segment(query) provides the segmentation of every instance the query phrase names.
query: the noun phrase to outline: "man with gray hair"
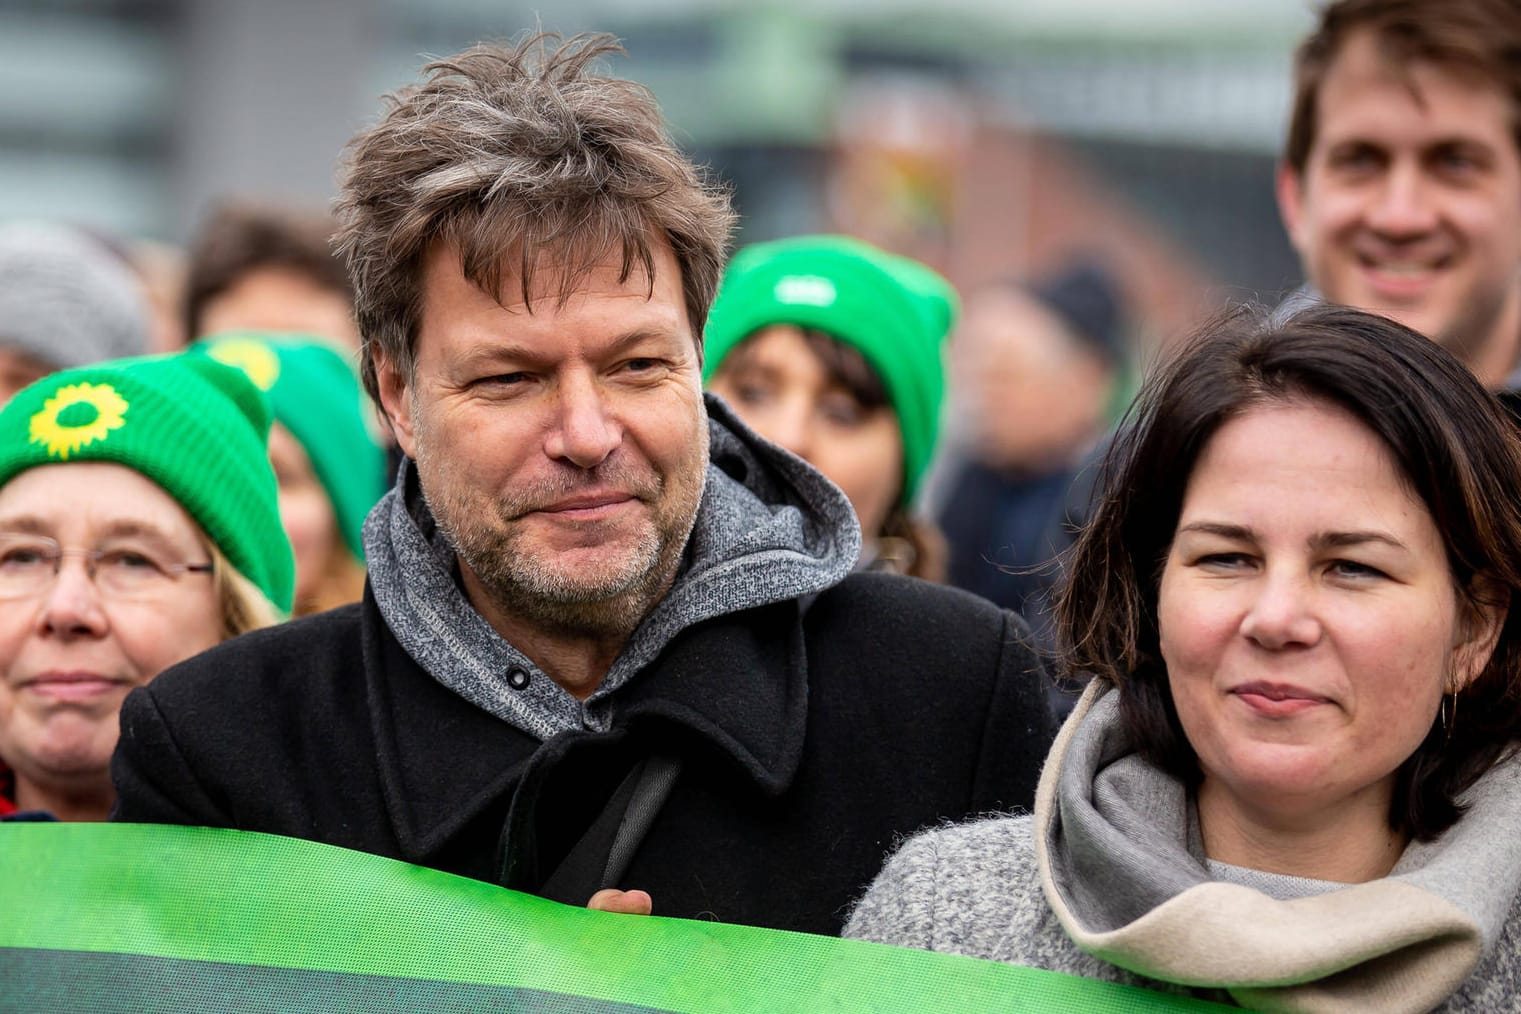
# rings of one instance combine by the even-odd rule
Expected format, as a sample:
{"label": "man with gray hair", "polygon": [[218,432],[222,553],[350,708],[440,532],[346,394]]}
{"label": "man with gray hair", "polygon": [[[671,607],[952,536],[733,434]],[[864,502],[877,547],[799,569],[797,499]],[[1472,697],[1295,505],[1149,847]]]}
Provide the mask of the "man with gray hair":
{"label": "man with gray hair", "polygon": [[762,441],[700,388],[701,336],[733,221],[726,196],[677,151],[647,90],[590,69],[615,44],[599,36],[480,47],[435,64],[351,145],[339,209],[339,241],[354,279],[366,379],[408,458],[365,530],[370,579],[364,602],[239,640],[178,667],[127,699],[115,769],[120,820],[216,825],[295,835],[408,860],[576,904],[711,919],[832,933],[897,836],[942,819],[1029,805],[1050,732],[1040,671],[1017,618],[964,594],[886,575],[852,574],[861,539],[847,498],[806,463]]}

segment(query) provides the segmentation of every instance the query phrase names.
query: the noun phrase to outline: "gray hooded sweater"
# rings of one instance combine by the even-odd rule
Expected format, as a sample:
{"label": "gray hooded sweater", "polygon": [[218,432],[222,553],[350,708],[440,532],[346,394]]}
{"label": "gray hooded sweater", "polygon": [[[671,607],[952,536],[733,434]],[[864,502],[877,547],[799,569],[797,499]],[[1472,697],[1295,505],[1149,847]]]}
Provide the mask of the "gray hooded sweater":
{"label": "gray hooded sweater", "polygon": [[1084,696],[1054,744],[1043,773],[1033,817],[1003,817],[928,832],[906,842],[853,911],[845,936],[997,960],[1281,1011],[1496,1011],[1521,1009],[1521,761],[1503,761],[1467,793],[1468,812],[1436,842],[1411,844],[1389,876],[1365,884],[1341,885],[1230,868],[1204,859],[1188,793],[1181,784],[1121,746],[1116,693],[1096,683]]}
{"label": "gray hooded sweater", "polygon": [[575,728],[602,731],[610,726],[618,693],[684,629],[713,617],[817,593],[847,577],[861,549],[860,532],[852,506],[842,492],[806,462],[760,439],[718,399],[708,395],[710,458],[696,520],[674,585],[635,630],[596,691],[583,703],[557,684],[500,634],[472,607],[458,585],[455,553],[427,510],[410,463],[365,523],[364,536],[371,588],[381,614],[401,646],[429,675],[473,704],[542,740]]}

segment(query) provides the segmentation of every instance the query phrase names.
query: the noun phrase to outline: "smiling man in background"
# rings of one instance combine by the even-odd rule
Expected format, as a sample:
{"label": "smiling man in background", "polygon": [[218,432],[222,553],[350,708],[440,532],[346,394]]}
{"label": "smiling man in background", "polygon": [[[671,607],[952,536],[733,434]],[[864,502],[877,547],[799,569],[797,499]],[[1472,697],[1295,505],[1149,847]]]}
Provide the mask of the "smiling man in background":
{"label": "smiling man in background", "polygon": [[1383,314],[1425,334],[1457,355],[1493,390],[1521,387],[1521,140],[1521,6],[1509,0],[1343,0],[1326,7],[1317,31],[1302,43],[1295,62],[1295,99],[1276,191],[1285,224],[1314,293],[1332,301]]}
{"label": "smiling man in background", "polygon": [[[1322,299],[1389,316],[1453,351],[1521,419],[1521,4],[1513,0],[1338,0],[1324,7],[1318,26],[1296,51],[1291,117],[1275,188],[1286,231],[1302,263],[1307,283],[1279,306],[1279,319]],[[1043,539],[1058,560],[1093,512],[1100,461],[1112,442],[1105,439],[1078,471]],[[1031,598],[1040,603],[1062,579],[1056,568]]]}
{"label": "smiling man in background", "polygon": [[482,46],[435,65],[352,144],[339,206],[340,242],[353,276],[367,382],[409,458],[364,530],[370,577],[364,600],[193,659],[127,699],[115,766],[119,820],[223,826],[298,836],[386,855],[570,902],[671,915],[833,933],[898,836],[946,818],[1029,805],[1050,732],[1040,670],[1018,619],[966,594],[888,575],[851,574],[861,542],[850,501],[807,463],[762,441],[701,390],[702,329],[717,286],[732,220],[727,197],[676,150],[647,90],[588,70],[610,40],[535,38],[511,48]]}

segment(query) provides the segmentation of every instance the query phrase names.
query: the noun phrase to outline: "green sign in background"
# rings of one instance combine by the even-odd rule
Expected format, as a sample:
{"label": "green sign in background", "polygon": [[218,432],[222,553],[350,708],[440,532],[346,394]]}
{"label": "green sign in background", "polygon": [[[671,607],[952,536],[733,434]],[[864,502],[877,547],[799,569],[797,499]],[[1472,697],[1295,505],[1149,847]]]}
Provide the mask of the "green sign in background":
{"label": "green sign in background", "polygon": [[541,1010],[567,1012],[649,1009],[676,1011],[1091,1011],[1100,1014],[1219,1008],[1133,988],[983,961],[801,934],[714,923],[590,912],[393,860],[295,839],[231,831],[155,825],[0,824],[0,1010]]}

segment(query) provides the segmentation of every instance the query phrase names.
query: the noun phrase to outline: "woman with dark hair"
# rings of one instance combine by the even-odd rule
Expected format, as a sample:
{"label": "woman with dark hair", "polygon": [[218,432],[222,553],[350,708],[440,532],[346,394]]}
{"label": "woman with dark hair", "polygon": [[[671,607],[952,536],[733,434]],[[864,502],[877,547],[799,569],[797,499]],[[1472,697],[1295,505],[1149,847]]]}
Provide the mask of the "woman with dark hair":
{"label": "woman with dark hair", "polygon": [[856,512],[862,532],[861,566],[943,582],[948,562],[944,539],[932,523],[913,514],[914,497],[936,446],[945,383],[941,347],[956,312],[957,298],[949,283],[927,267],[844,236],[807,236],[753,245],[736,254],[725,273],[705,331],[705,380],[755,432],[808,461],[845,492]]}
{"label": "woman with dark hair", "polygon": [[1498,403],[1452,355],[1404,326],[1354,310],[1321,306],[1274,325],[1242,312],[1209,326],[1148,384],[1106,465],[1105,496],[1077,544],[1057,612],[1065,672],[1095,677],[1048,756],[1032,817],[1004,817],[932,832],[906,843],[855,910],[846,935],[984,957],[1284,1010],[1488,1010],[1512,1008],[1520,990],[1521,764],[1512,757],[1521,734],[1521,621],[1510,605],[1521,592],[1521,445]]}

